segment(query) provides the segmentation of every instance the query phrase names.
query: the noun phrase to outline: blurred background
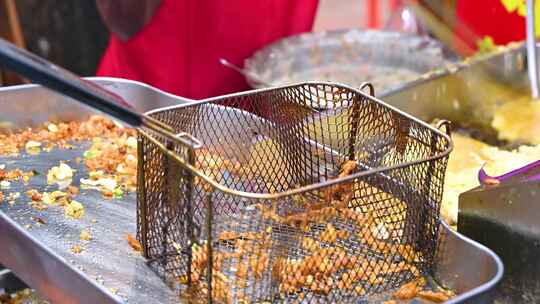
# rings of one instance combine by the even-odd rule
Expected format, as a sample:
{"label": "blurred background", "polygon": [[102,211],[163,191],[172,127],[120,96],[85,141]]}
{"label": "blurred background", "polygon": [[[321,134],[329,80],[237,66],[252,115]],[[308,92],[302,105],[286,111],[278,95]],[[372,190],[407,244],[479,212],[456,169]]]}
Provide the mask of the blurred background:
{"label": "blurred background", "polygon": [[[95,1],[81,0],[58,1],[52,0],[4,0],[1,9],[4,35],[9,34],[5,23],[10,21],[6,15],[10,10],[10,6],[15,5],[24,43],[29,50],[81,75],[87,76],[94,75],[99,61],[107,45],[108,37],[108,32],[100,17],[96,7]],[[383,28],[394,11],[398,12],[398,0],[321,0],[319,6],[313,31],[320,31],[344,28]],[[424,5],[446,20],[452,20],[453,8],[455,0],[427,0]],[[12,26],[17,27],[16,21]]]}

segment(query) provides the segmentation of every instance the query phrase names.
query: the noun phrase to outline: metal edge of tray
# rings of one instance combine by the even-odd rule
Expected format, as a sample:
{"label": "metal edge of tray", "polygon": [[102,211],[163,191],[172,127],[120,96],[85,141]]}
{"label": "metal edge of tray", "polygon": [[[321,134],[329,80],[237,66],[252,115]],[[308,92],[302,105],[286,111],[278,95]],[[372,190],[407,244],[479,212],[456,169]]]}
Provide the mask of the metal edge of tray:
{"label": "metal edge of tray", "polygon": [[23,281],[36,290],[42,295],[54,303],[121,303],[120,299],[116,298],[102,286],[91,280],[84,274],[70,265],[61,257],[42,244],[1,211],[0,214],[0,243],[4,249],[0,252],[0,256],[3,264],[13,270]]}
{"label": "metal edge of tray", "polygon": [[[492,250],[481,244],[464,236],[450,228],[445,222],[441,220],[440,239],[440,244],[434,269],[433,276],[441,285],[457,291],[458,295],[445,303],[450,304],[480,303],[483,304],[493,303],[496,291],[496,287],[501,280],[504,272],[504,267],[502,261]],[[473,273],[471,269],[475,270]]]}
{"label": "metal edge of tray", "polygon": [[539,211],[536,207],[538,200],[538,189],[540,189],[540,180],[525,180],[539,171],[533,169],[508,178],[497,185],[482,185],[461,194],[459,198],[458,231],[467,237],[474,239],[489,247],[501,258],[506,268],[505,274],[498,288],[499,293],[498,300],[509,303],[520,302],[537,303],[540,298],[540,284],[538,272],[540,265],[538,258],[540,251],[540,226],[538,222]]}
{"label": "metal edge of tray", "polygon": [[517,56],[526,56],[524,43],[512,43],[507,46],[501,47],[497,50],[493,52],[449,64],[424,74],[418,79],[399,85],[381,94],[381,97],[390,96],[405,90],[414,88],[422,84],[428,83],[439,78],[462,72],[466,72],[473,67],[479,66],[488,70],[486,72],[494,73],[494,77],[504,81],[512,81],[516,73],[527,73],[525,57],[519,58],[519,60],[523,60],[523,66],[517,65],[515,61]]}
{"label": "metal edge of tray", "polygon": [[[9,113],[9,117],[0,117],[9,122],[13,128],[34,126],[48,121],[52,118],[60,120],[73,120],[82,118],[82,116],[95,111],[77,102],[65,102],[71,99],[34,84],[25,84],[16,86],[0,87],[0,103],[2,103],[2,112]],[[149,85],[139,82],[125,79],[106,77],[88,77],[87,79],[95,82],[120,95],[130,102],[137,111],[144,112],[161,107],[193,102],[193,100],[176,96],[160,90]],[[47,101],[42,103],[38,102],[26,102],[20,104],[7,101],[6,99],[17,98],[25,98],[20,95],[30,95],[37,101],[42,100]],[[29,111],[33,115],[27,115]]]}
{"label": "metal edge of tray", "polygon": [[491,124],[495,109],[503,101],[528,96],[528,81],[525,46],[521,43],[515,43],[499,49],[492,53],[476,57],[435,70],[425,74],[419,79],[403,85],[378,95],[386,102],[424,121],[431,121],[436,118],[447,119],[460,124],[483,132],[489,136],[495,138],[496,133]]}

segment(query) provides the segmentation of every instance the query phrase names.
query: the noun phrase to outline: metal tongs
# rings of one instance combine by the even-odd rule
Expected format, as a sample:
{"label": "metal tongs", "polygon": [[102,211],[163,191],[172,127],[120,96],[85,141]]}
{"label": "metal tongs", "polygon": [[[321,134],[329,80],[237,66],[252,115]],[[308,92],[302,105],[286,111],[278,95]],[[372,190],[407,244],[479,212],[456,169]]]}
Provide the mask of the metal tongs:
{"label": "metal tongs", "polygon": [[531,92],[533,100],[537,100],[540,94],[539,91],[540,90],[538,69],[537,58],[536,42],[535,19],[535,0],[527,0],[526,7],[527,5],[526,28],[526,39],[527,53],[528,71],[531,89]]}
{"label": "metal tongs", "polygon": [[186,133],[181,133],[175,134],[173,129],[169,126],[151,117],[135,111],[129,103],[125,101],[122,97],[107,90],[102,87],[84,79],[36,55],[22,49],[0,38],[0,64],[34,82],[42,85],[56,92],[70,97],[84,104],[111,116],[133,127],[144,127],[170,140],[174,143],[193,148],[199,148],[202,144],[197,139]]}

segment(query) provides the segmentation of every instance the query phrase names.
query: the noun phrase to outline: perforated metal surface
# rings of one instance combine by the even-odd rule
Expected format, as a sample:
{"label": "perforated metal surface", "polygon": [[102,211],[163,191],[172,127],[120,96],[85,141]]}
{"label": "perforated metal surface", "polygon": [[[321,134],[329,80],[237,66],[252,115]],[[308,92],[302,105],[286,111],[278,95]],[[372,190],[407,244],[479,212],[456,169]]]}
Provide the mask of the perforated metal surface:
{"label": "perforated metal surface", "polygon": [[[324,83],[308,83],[233,95],[154,111],[148,114],[173,127],[176,132],[188,132],[203,142],[203,148],[196,151],[170,143],[147,130],[141,131],[139,153],[138,233],[151,267],[184,296],[199,300],[229,303],[268,301],[337,302],[353,302],[397,286],[430,270],[437,244],[439,207],[445,168],[451,145],[447,136],[359,91],[343,86]],[[227,106],[240,107],[249,104],[257,116]],[[327,109],[318,113],[315,109]]]}

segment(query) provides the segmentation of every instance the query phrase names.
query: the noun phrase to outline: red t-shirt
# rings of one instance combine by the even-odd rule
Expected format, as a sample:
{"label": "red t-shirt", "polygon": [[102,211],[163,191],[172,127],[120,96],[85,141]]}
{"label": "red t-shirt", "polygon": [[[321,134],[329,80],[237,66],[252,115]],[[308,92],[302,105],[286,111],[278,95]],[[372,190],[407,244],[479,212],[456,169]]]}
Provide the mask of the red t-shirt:
{"label": "red t-shirt", "polygon": [[495,44],[502,45],[506,44],[510,42],[524,40],[526,31],[525,24],[525,18],[519,15],[517,10],[510,12],[506,9],[500,0],[457,0],[456,5],[456,17],[455,32],[470,48],[475,49],[478,41],[488,36],[492,37]]}
{"label": "red t-shirt", "polygon": [[318,0],[266,0],[262,1],[246,0],[163,0],[150,22],[138,33],[125,43],[112,34],[106,51],[99,66],[97,75],[125,78],[144,82],[168,92],[190,98],[199,99],[248,89],[247,84],[242,76],[218,63],[221,57],[241,66],[244,59],[252,55],[255,51],[280,38],[311,30],[317,8]]}

